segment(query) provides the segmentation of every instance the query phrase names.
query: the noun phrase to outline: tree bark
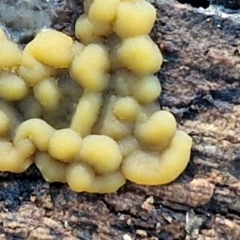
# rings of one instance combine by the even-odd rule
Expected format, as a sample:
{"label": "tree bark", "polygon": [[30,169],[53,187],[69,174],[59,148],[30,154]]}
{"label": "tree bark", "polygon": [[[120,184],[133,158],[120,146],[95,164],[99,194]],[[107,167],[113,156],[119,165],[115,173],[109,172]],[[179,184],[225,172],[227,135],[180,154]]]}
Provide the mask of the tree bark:
{"label": "tree bark", "polygon": [[177,119],[179,127],[191,135],[194,141],[190,163],[187,168],[177,180],[170,184],[163,186],[153,187],[137,185],[129,182],[116,193],[104,195],[95,194],[77,193],[70,191],[68,187],[62,184],[50,184],[45,182],[33,166],[25,174],[1,174],[0,183],[0,239],[42,239],[47,240],[62,239],[66,240],[85,239],[122,239],[126,240],[135,239],[188,239],[210,240],[219,239],[240,239],[240,88],[239,84],[240,70],[240,25],[227,19],[223,19],[216,15],[209,16],[199,13],[188,5],[182,5],[173,0],[163,1],[155,0],[154,4],[159,12],[152,37],[164,54],[164,64],[158,75],[163,87],[163,92],[159,100],[162,108],[172,111]]}

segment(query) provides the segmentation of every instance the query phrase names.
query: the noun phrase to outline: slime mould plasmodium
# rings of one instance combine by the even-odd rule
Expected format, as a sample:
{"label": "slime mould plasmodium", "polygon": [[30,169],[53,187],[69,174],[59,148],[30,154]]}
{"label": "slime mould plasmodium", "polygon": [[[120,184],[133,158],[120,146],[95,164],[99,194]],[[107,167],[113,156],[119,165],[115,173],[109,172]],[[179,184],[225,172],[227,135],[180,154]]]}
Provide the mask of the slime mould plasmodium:
{"label": "slime mould plasmodium", "polygon": [[144,0],[85,0],[84,5],[85,13],[78,18],[75,25],[75,40],[63,33],[52,29],[43,29],[21,50],[18,45],[9,39],[3,30],[0,31],[0,171],[23,172],[34,162],[46,180],[50,182],[66,182],[73,191],[80,191],[104,193],[114,192],[124,184],[126,179],[139,184],[156,185],[163,184],[173,181],[185,168],[189,160],[192,140],[186,133],[177,129],[175,118],[171,113],[159,109],[156,101],[161,92],[161,86],[159,80],[154,74],[160,69],[163,59],[158,47],[148,35],[152,29],[156,16],[156,9],[148,2]]}

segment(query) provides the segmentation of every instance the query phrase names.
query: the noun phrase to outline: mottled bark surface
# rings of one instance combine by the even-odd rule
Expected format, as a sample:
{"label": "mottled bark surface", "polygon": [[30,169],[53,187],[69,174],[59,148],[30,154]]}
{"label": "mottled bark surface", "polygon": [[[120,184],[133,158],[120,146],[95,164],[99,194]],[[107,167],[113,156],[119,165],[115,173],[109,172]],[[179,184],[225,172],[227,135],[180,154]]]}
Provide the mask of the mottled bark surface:
{"label": "mottled bark surface", "polygon": [[156,187],[146,187],[128,183],[116,193],[107,195],[87,194],[77,194],[70,191],[64,184],[49,184],[43,181],[41,177],[33,167],[27,173],[19,175],[11,174],[2,174],[0,180],[0,239],[87,239],[122,239],[126,240],[135,239],[230,239],[240,239],[240,89],[239,85],[240,69],[240,30],[239,25],[229,20],[222,19],[217,16],[208,17],[185,5],[180,4],[172,0],[154,2],[158,10],[158,19],[152,35],[164,54],[165,61],[162,69],[158,74],[163,87],[163,93],[160,99],[162,108],[170,110],[175,114],[180,128],[189,133],[194,139],[194,144],[191,160],[185,172],[173,183],[166,186]]}

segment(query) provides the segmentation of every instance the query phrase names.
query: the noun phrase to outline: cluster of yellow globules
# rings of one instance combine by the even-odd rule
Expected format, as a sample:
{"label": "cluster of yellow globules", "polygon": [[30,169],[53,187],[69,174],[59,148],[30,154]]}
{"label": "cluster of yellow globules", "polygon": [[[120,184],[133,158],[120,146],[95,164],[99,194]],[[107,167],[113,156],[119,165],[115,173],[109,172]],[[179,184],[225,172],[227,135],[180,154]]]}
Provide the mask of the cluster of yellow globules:
{"label": "cluster of yellow globules", "polygon": [[[0,30],[0,166],[0,171],[20,172],[24,171],[34,162],[46,180],[52,182],[67,182],[71,189],[78,192],[82,191],[103,193],[114,192],[124,184],[127,179],[139,184],[156,185],[163,184],[173,181],[185,168],[189,160],[192,141],[188,135],[181,131],[177,130],[176,121],[172,114],[166,111],[160,110],[156,102],[161,92],[161,86],[158,79],[154,74],[159,70],[162,63],[162,56],[157,46],[148,35],[152,29],[156,16],[156,11],[152,5],[144,0],[85,0],[84,5],[85,13],[78,18],[75,27],[76,41],[63,33],[50,29],[44,29],[21,51],[17,44],[9,40],[3,30]],[[68,77],[61,77],[61,71],[68,72]],[[64,110],[72,108],[72,116]]]}

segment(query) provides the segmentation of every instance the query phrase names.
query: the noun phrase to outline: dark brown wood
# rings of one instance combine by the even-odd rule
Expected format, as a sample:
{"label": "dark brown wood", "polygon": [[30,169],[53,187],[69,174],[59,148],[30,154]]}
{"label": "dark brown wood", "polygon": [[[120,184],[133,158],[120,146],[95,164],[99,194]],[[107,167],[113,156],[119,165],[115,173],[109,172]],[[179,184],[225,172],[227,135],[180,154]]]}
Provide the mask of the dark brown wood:
{"label": "dark brown wood", "polygon": [[46,240],[63,239],[85,239],[122,239],[126,240],[135,239],[187,239],[211,240],[218,239],[240,239],[240,90],[239,82],[240,72],[240,29],[238,24],[226,19],[222,19],[217,15],[207,16],[186,5],[182,5],[172,0],[166,1],[153,1],[158,11],[158,18],[152,36],[162,50],[165,61],[161,70],[158,74],[163,88],[163,93],[160,98],[162,108],[170,110],[175,114],[180,128],[189,133],[195,139],[190,163],[182,175],[173,183],[165,186],[149,187],[128,183],[115,194],[103,195],[82,193],[78,194],[70,191],[67,186],[60,184],[49,184],[43,181],[36,169],[32,168],[22,175],[2,174],[0,181],[0,239],[42,239]]}

